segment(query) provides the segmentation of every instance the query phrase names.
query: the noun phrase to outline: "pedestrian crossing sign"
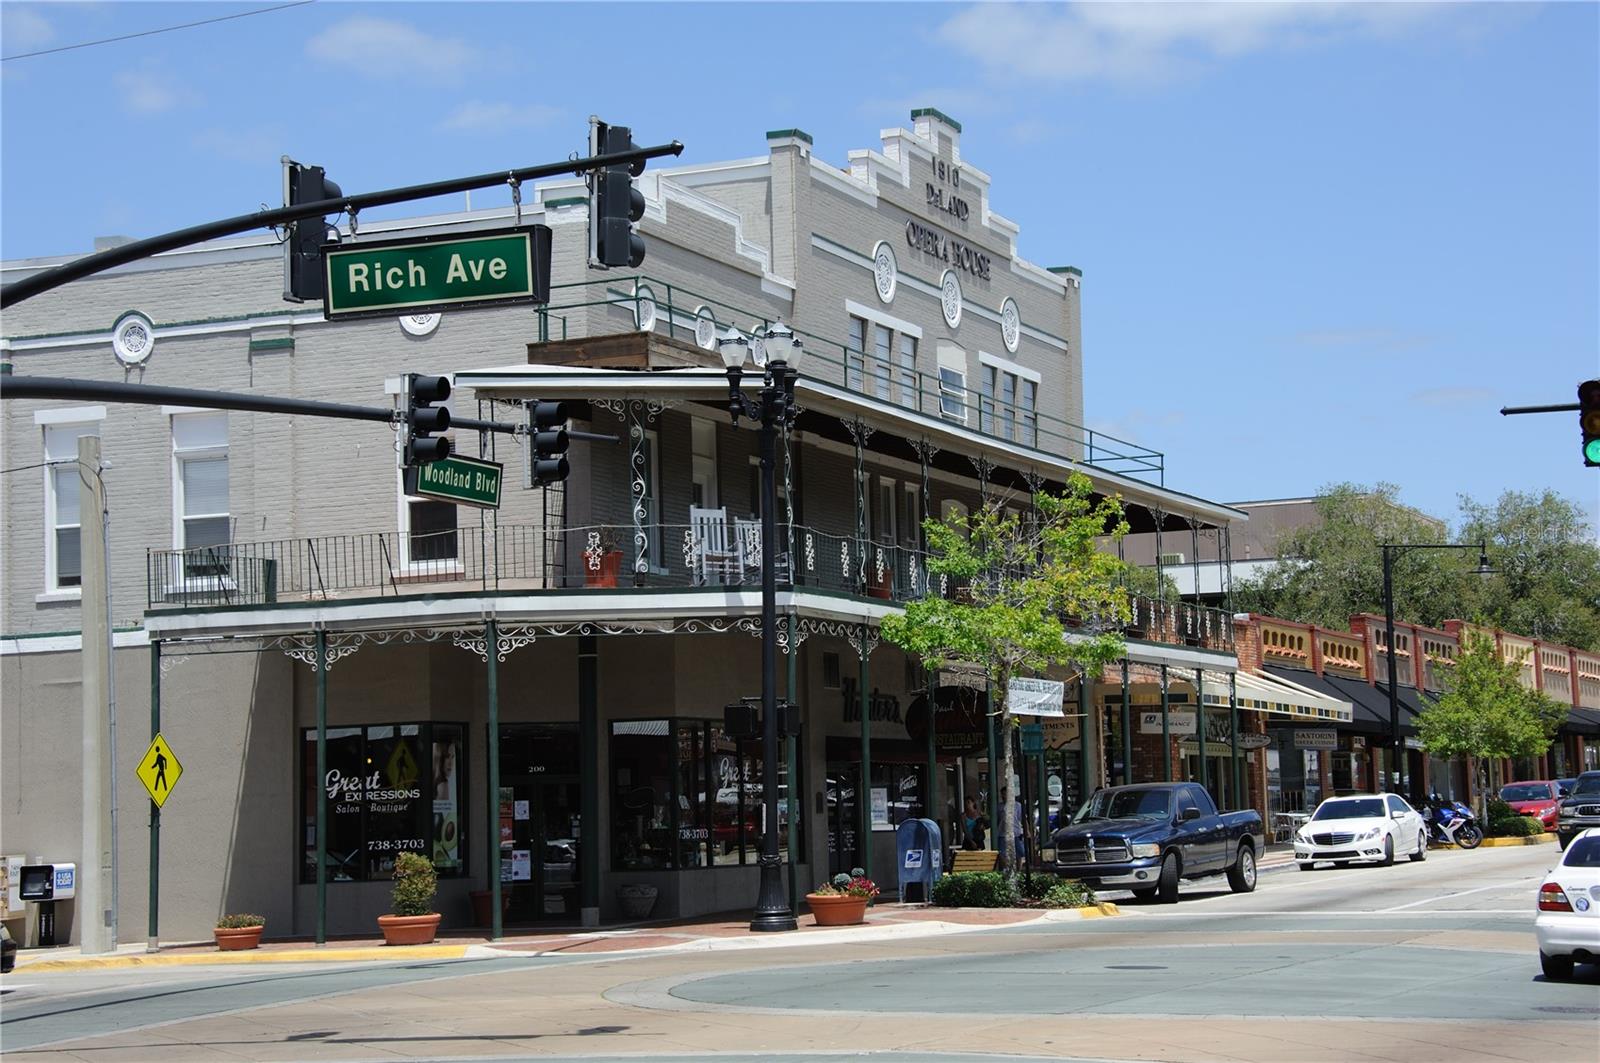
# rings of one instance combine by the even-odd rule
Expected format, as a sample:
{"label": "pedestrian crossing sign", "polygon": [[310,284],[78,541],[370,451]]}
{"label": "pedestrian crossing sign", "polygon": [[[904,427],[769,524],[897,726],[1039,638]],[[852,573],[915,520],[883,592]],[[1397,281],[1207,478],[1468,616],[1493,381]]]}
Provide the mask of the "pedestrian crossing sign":
{"label": "pedestrian crossing sign", "polygon": [[164,736],[158,733],[142,758],[136,773],[157,806],[162,807],[183,772],[182,767]]}

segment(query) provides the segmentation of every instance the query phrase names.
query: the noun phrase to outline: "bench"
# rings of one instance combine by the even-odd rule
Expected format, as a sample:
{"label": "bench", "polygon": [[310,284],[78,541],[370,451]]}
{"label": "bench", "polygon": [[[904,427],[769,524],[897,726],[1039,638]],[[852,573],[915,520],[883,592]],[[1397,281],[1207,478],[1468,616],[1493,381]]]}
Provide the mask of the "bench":
{"label": "bench", "polygon": [[997,868],[998,850],[959,850],[954,853],[953,861],[948,869],[951,873],[974,872],[992,872]]}

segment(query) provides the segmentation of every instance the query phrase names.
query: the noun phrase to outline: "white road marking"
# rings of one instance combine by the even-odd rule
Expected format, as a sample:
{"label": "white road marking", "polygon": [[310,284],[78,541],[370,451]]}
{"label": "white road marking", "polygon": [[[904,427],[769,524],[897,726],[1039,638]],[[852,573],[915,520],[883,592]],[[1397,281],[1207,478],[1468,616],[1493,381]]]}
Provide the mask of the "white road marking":
{"label": "white road marking", "polygon": [[1498,883],[1450,893],[1380,910],[1376,914],[1386,914],[1446,901],[1481,892],[1514,888],[1524,888],[1524,884],[1540,876],[1531,876],[1527,878],[1507,883]]}

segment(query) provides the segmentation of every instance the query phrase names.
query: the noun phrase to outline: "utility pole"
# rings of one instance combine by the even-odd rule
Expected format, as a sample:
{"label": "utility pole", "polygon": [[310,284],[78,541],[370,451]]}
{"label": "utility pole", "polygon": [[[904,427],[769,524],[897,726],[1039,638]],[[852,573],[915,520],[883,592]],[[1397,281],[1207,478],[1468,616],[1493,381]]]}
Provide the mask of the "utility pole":
{"label": "utility pole", "polygon": [[80,530],[82,667],[83,765],[82,844],[77,905],[81,951],[88,956],[114,950],[115,940],[110,938],[114,892],[111,855],[115,842],[111,821],[109,783],[112,753],[109,747],[110,634],[105,536],[105,503],[101,468],[101,447],[98,435],[84,435],[78,441]]}

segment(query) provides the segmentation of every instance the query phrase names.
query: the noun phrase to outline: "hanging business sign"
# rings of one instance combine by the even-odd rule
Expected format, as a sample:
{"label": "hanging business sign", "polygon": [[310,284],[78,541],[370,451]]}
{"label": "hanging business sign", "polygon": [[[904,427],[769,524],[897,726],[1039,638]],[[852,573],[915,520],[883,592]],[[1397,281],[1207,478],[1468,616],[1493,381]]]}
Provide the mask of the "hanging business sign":
{"label": "hanging business sign", "polygon": [[1337,732],[1333,729],[1308,729],[1298,728],[1294,731],[1293,743],[1296,749],[1332,750],[1337,748]]}
{"label": "hanging business sign", "polygon": [[1012,679],[1007,689],[1007,709],[1013,715],[1024,716],[1063,717],[1064,683],[1060,681],[1023,677]]}
{"label": "hanging business sign", "polygon": [[[1191,710],[1186,711],[1168,711],[1168,734],[1184,736],[1197,734],[1197,714]],[[1162,712],[1139,712],[1138,731],[1142,734],[1161,734],[1163,729],[1162,724]]]}
{"label": "hanging business sign", "polygon": [[360,242],[348,245],[327,245],[324,250],[325,289],[324,310],[327,319],[426,313],[452,307],[548,302],[551,229],[543,224],[497,231],[445,234],[418,239]]}

